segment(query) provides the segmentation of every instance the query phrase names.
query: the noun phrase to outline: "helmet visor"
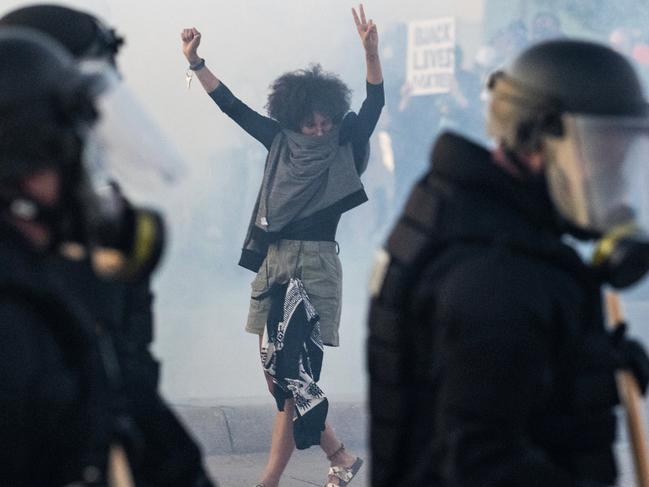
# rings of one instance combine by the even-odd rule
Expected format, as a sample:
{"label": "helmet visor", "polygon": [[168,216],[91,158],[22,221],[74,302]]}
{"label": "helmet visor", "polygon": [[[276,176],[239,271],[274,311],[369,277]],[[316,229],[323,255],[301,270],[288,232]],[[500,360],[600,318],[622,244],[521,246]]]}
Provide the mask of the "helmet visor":
{"label": "helmet visor", "polygon": [[137,99],[125,85],[120,82],[114,70],[104,63],[102,75],[103,88],[95,101],[99,117],[89,133],[86,145],[85,162],[93,181],[116,180],[129,196],[147,198],[153,191],[176,183],[185,174],[186,166],[177,149],[164,135],[158,126],[141,106]]}
{"label": "helmet visor", "polygon": [[599,234],[603,234],[620,225],[632,225],[642,232],[649,234],[649,119],[642,117],[611,117],[563,115],[564,137],[554,140],[554,152],[548,163],[547,175],[551,196],[559,212],[571,223],[582,229]]}

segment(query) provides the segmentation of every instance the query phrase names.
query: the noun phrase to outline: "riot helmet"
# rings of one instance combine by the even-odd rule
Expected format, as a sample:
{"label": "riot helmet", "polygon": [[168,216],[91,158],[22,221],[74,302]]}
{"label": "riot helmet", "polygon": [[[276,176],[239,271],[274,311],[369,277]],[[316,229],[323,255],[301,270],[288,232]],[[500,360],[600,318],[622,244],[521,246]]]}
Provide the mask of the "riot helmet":
{"label": "riot helmet", "polygon": [[0,109],[2,113],[0,137],[2,163],[0,167],[0,179],[19,177],[26,171],[31,171],[35,165],[50,164],[66,165],[78,159],[80,149],[80,132],[83,126],[96,120],[96,112],[90,95],[99,79],[92,76],[86,76],[78,71],[72,59],[62,47],[44,36],[24,29],[0,29],[0,56],[3,68],[0,72]]}
{"label": "riot helmet", "polygon": [[[164,230],[161,217],[154,211],[136,208],[112,194],[107,198],[92,185],[87,169],[87,147],[101,114],[96,107],[107,86],[105,77],[97,73],[85,74],[65,49],[52,39],[31,29],[4,26],[0,31],[0,114],[0,211],[20,220],[40,222],[52,232],[51,251],[71,242],[84,249],[87,255],[109,248],[120,256],[119,265],[111,268],[112,277],[136,279],[148,274],[159,260],[164,240]],[[61,195],[55,207],[43,206],[21,189],[21,180],[45,167],[54,168],[60,175]]]}
{"label": "riot helmet", "polygon": [[104,59],[116,67],[116,56],[124,42],[123,37],[92,14],[63,6],[48,4],[35,4],[14,10],[0,18],[0,25],[25,27],[32,28],[53,37],[77,59]]}
{"label": "riot helmet", "polygon": [[[579,40],[557,40],[538,44],[526,50],[506,69],[493,75],[490,81],[491,99],[488,124],[489,131],[511,154],[542,153],[545,163],[545,176],[550,197],[559,216],[569,230],[579,237],[605,238],[615,234],[618,242],[633,242],[633,249],[640,251],[646,264],[641,274],[649,267],[649,255],[644,257],[644,246],[649,244],[649,110],[638,77],[630,63],[619,53],[603,45]],[[608,257],[600,260],[610,264]]]}
{"label": "riot helmet", "polygon": [[[82,180],[81,156],[85,130],[97,119],[91,94],[98,79],[79,73],[73,60],[63,48],[44,36],[29,30],[17,28],[0,29],[0,64],[4,67],[0,72],[0,179],[2,208],[6,211],[18,208],[27,209],[26,199],[22,204],[15,203],[19,199],[18,180],[44,167],[55,167],[64,180],[62,204],[69,204],[71,210],[75,206],[71,201]],[[55,215],[33,202],[32,211],[25,211],[23,217],[30,213],[35,220],[48,213],[54,232],[68,234],[72,231],[81,231],[79,224],[83,219],[63,208]],[[70,218],[76,218],[77,224],[70,223]]]}
{"label": "riot helmet", "polygon": [[180,180],[187,170],[182,157],[143,108],[137,98],[121,80],[121,74],[117,68],[116,58],[124,43],[124,38],[112,28],[92,14],[65,6],[46,4],[36,4],[14,10],[0,18],[0,26],[18,26],[31,28],[52,37],[67,49],[78,62],[82,71],[101,76],[105,85],[96,103],[101,115],[93,131],[92,140],[87,140],[86,149],[94,155],[87,158],[89,163],[88,171],[95,183],[108,189],[116,180],[129,197],[138,197],[143,200],[150,200],[151,190],[166,188]]}

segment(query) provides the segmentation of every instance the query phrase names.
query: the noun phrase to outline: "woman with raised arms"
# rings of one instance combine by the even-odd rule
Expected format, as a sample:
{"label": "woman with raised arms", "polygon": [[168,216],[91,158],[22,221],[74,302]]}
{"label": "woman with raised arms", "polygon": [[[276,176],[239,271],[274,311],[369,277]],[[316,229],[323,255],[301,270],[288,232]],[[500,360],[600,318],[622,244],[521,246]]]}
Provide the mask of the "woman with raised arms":
{"label": "woman with raised arms", "polygon": [[[237,98],[211,70],[197,52],[202,36],[196,28],[184,29],[181,35],[183,52],[196,76],[208,94],[224,113],[268,149],[262,185],[239,264],[258,273],[251,285],[252,293],[246,331],[259,335],[260,348],[270,309],[270,290],[277,284],[285,284],[293,277],[299,277],[319,317],[322,343],[338,347],[342,292],[342,272],[336,240],[336,232],[341,214],[367,201],[360,178],[366,167],[369,156],[369,139],[376,125],[384,102],[383,81],[378,52],[378,32],[372,20],[367,20],[362,6],[351,11],[365,52],[367,95],[358,113],[350,112],[350,90],[336,75],[323,71],[319,65],[283,74],[272,83],[267,105],[268,118],[254,111]],[[276,487],[295,447],[293,426],[294,402],[288,398],[275,418],[268,462],[258,486]],[[347,452],[329,424],[325,423],[318,442],[331,464],[326,486],[347,486],[362,464],[362,460]],[[272,394],[274,386],[272,378],[265,374]]]}

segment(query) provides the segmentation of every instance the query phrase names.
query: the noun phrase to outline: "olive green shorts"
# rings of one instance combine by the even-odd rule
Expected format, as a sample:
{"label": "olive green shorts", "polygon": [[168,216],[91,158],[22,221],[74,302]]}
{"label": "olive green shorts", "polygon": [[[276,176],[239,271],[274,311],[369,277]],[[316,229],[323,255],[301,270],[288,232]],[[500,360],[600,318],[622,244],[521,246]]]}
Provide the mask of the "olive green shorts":
{"label": "olive green shorts", "polygon": [[342,290],[342,268],[337,252],[337,243],[328,241],[309,241],[281,240],[270,245],[267,255],[251,285],[252,290],[246,331],[263,336],[270,307],[270,299],[267,292],[272,285],[287,283],[293,276],[301,279],[313,305],[320,317],[320,326],[322,339],[325,345],[339,346],[339,327],[341,312]]}

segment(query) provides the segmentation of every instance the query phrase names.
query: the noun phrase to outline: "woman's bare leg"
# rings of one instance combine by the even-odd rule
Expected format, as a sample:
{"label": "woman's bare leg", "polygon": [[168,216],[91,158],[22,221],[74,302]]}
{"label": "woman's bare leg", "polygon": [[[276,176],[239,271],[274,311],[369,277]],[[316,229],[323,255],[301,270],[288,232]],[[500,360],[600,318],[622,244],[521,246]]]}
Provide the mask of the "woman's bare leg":
{"label": "woman's bare leg", "polygon": [[[261,482],[266,487],[278,487],[280,479],[286,467],[295,448],[293,428],[294,400],[285,400],[284,411],[277,412],[274,422],[271,438],[271,446],[268,460],[262,476]],[[342,442],[338,440],[331,426],[326,421],[324,430],[321,434],[320,445],[322,449],[329,458],[331,466],[340,466],[349,467],[355,462],[356,457],[348,453],[342,446]],[[269,375],[265,374],[269,391],[272,393],[273,384],[272,379]],[[337,484],[337,478],[331,477],[329,481]],[[260,335],[260,349],[263,339]]]}
{"label": "woman's bare leg", "polygon": [[271,446],[268,461],[263,473],[261,482],[267,487],[278,487],[280,478],[286,467],[295,448],[293,432],[293,414],[294,402],[291,400],[287,400],[284,407],[284,411],[277,413],[274,421],[271,442]]}
{"label": "woman's bare leg", "polygon": [[[274,420],[271,438],[271,445],[268,460],[262,476],[261,482],[267,487],[278,487],[280,478],[286,467],[295,448],[293,432],[293,424],[294,404],[294,400],[286,400],[284,406],[284,411],[278,411]],[[265,375],[269,390],[272,393],[273,384],[272,379],[267,373]],[[260,347],[261,349],[262,338],[260,335]]]}
{"label": "woman's bare leg", "polygon": [[[348,453],[345,448],[341,448],[342,442],[336,437],[334,432],[329,423],[325,423],[325,430],[322,432],[321,437],[320,445],[330,461],[331,466],[336,466],[351,467],[355,461],[356,457]],[[336,477],[331,476],[328,481],[337,485],[339,481]]]}
{"label": "woman's bare leg", "polygon": [[[278,487],[280,478],[286,467],[295,448],[293,432],[293,408],[295,403],[291,400],[286,400],[284,412],[278,412],[274,423],[269,458],[262,477],[262,483],[267,487]],[[330,461],[331,466],[340,466],[349,467],[355,462],[356,457],[348,453],[344,448],[340,449],[342,443],[337,439],[333,430],[329,424],[325,422],[325,429],[322,433],[320,445],[327,456],[331,456]],[[337,484],[337,479],[333,477],[328,480]]]}

